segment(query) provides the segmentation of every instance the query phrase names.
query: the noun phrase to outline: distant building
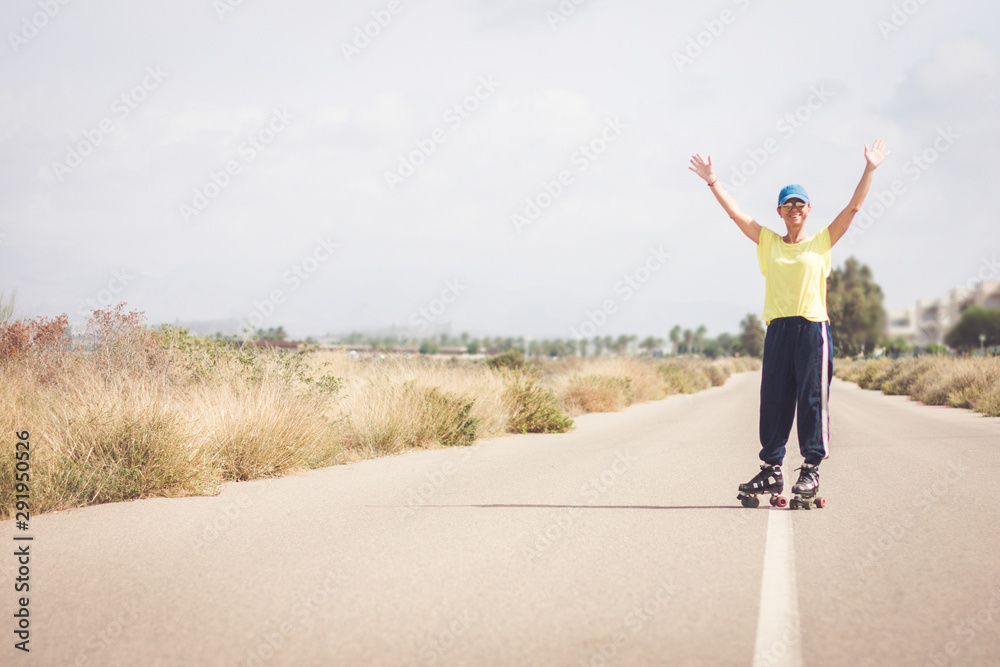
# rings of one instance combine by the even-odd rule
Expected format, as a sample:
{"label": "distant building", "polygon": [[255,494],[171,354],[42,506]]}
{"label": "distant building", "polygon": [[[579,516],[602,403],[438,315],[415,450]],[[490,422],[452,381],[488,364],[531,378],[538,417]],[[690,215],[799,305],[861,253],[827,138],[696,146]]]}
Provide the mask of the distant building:
{"label": "distant building", "polygon": [[944,339],[949,330],[956,325],[965,309],[973,305],[988,308],[1000,308],[1000,281],[983,281],[971,288],[958,288],[951,291],[947,298],[917,300],[916,307],[889,311],[888,316],[887,335],[891,339],[902,337],[919,346],[925,346],[933,343],[944,344]]}

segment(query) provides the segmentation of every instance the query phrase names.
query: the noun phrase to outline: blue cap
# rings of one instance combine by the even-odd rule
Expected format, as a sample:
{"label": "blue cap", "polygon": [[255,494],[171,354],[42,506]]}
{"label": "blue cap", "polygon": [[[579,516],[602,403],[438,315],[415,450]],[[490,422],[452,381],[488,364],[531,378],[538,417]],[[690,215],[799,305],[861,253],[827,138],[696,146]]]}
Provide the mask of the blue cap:
{"label": "blue cap", "polygon": [[778,204],[779,206],[785,203],[790,199],[799,199],[807,204],[811,203],[809,197],[805,190],[801,185],[795,184],[791,184],[786,186],[780,191]]}

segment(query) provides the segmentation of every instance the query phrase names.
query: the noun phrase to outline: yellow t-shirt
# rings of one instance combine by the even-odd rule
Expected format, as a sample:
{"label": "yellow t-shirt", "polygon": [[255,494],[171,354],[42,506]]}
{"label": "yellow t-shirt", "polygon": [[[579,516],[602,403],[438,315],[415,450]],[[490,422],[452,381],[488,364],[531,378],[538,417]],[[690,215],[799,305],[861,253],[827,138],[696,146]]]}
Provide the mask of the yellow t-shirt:
{"label": "yellow t-shirt", "polygon": [[773,318],[800,316],[812,321],[820,322],[828,320],[826,301],[826,279],[831,273],[831,243],[828,229],[824,229],[817,234],[797,244],[788,244],[776,232],[762,226],[759,238],[757,254],[760,269],[766,280],[763,320],[768,324]]}

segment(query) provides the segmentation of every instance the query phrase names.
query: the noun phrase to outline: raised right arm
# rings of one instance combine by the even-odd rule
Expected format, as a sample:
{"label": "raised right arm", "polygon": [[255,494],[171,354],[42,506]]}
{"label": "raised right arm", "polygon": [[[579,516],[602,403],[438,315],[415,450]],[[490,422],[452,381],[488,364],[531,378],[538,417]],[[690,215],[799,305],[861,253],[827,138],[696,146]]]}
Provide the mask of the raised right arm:
{"label": "raised right arm", "polygon": [[761,227],[756,221],[743,211],[732,197],[724,188],[715,175],[710,155],[706,160],[699,154],[692,156],[690,169],[703,178],[713,192],[717,200],[745,235],[755,243],[759,243]]}

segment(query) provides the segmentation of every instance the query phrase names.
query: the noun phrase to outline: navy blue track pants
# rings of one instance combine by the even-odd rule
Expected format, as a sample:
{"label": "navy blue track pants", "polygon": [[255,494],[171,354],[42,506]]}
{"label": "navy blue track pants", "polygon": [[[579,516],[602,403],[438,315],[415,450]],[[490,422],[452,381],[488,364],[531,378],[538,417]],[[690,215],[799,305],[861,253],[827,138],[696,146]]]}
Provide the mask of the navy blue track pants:
{"label": "navy blue track pants", "polygon": [[764,345],[761,389],[759,434],[761,445],[760,458],[764,463],[774,465],[782,463],[793,420],[796,415],[800,452],[806,464],[817,465],[828,456],[829,426],[828,401],[833,365],[832,347],[828,322],[814,322],[801,317],[774,318],[767,327]]}

